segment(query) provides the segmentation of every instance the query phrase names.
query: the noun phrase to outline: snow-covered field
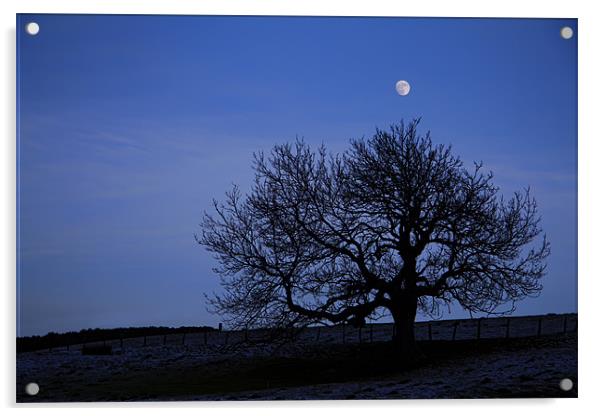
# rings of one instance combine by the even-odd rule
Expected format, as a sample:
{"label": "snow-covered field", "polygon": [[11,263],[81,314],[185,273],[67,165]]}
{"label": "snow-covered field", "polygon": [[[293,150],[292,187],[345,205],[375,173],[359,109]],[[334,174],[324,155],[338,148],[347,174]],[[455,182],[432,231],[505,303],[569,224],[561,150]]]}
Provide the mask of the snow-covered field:
{"label": "snow-covered field", "polygon": [[[422,367],[391,376],[344,383],[332,383],[309,386],[250,391],[234,394],[185,396],[173,399],[180,400],[336,400],[361,399],[365,400],[384,399],[488,398],[533,397],[577,397],[577,361],[576,334],[554,338],[549,338],[528,348],[501,348],[496,351],[428,364]],[[563,392],[559,387],[559,381],[568,377],[575,383],[571,392]]]}
{"label": "snow-covered field", "polygon": [[[24,401],[218,400],[339,399],[451,398],[456,397],[543,397],[576,396],[576,387],[566,394],[558,388],[560,379],[567,377],[577,382],[577,358],[576,315],[555,315],[540,317],[511,318],[509,331],[506,318],[483,320],[479,331],[477,321],[463,321],[456,328],[456,342],[436,340],[452,340],[454,321],[432,322],[430,336],[435,342],[422,345],[436,353],[418,368],[393,371],[377,370],[367,372],[358,367],[371,367],[371,357],[378,357],[378,349],[391,335],[391,327],[383,324],[361,330],[339,327],[307,330],[297,342],[278,348],[274,345],[256,345],[240,343],[245,338],[259,337],[260,333],[214,333],[206,345],[203,334],[188,334],[184,340],[173,335],[163,346],[163,336],[157,340],[147,339],[147,346],[142,346],[138,340],[124,340],[122,349],[114,340],[114,354],[105,356],[82,355],[76,348],[18,354],[17,360],[17,401]],[[24,393],[24,385],[34,381],[40,385],[40,393],[32,398]],[[428,323],[419,323],[417,329],[418,339],[429,340]],[[368,351],[355,364],[353,356],[357,351]],[[316,374],[303,374],[307,365],[317,368]],[[347,357],[332,368],[328,364],[343,355]],[[461,341],[476,338],[477,332],[482,339],[478,341]]]}

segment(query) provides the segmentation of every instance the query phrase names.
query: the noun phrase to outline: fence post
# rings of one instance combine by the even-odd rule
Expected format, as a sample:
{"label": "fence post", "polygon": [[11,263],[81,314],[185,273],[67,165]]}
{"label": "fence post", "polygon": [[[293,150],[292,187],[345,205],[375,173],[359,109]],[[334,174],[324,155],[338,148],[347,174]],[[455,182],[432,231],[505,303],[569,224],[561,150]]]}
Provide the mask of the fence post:
{"label": "fence post", "polygon": [[457,328],[459,324],[460,323],[456,321],[455,323],[454,321],[454,325],[452,337],[452,341],[455,341],[456,338]]}
{"label": "fence post", "polygon": [[510,318],[507,318],[506,321],[506,329],[505,338],[507,338],[507,340],[510,336]]}
{"label": "fence post", "polygon": [[430,322],[428,324],[428,333],[429,341],[432,341],[432,326]]}
{"label": "fence post", "polygon": [[538,320],[538,324],[537,337],[540,337],[542,333],[542,319],[541,316]]}

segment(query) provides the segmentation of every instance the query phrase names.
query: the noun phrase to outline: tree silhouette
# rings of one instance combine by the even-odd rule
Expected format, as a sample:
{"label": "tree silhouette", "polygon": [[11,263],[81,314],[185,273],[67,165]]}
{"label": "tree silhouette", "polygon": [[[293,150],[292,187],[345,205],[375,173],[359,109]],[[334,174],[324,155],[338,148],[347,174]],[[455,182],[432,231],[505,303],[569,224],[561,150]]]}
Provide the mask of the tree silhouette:
{"label": "tree silhouette", "polygon": [[329,155],[323,146],[314,153],[304,141],[275,146],[268,155],[254,154],[255,183],[246,196],[235,186],[222,204],[214,200],[215,215],[205,214],[197,241],[214,254],[219,263],[216,270],[226,291],[209,299],[215,311],[226,316],[230,323],[237,326],[291,326],[319,323],[363,322],[367,318],[388,312],[393,318],[396,330],[395,340],[406,355],[415,352],[414,323],[418,309],[428,314],[437,314],[440,306],[456,302],[470,312],[504,313],[498,309],[505,304],[513,311],[515,301],[539,293],[550,247],[544,235],[538,244],[541,229],[535,201],[527,189],[506,199],[492,182],[492,173],[482,173],[482,163],[468,170],[448,147],[433,144],[429,133],[422,137],[417,132],[418,119],[405,126],[403,122],[387,131],[377,130],[372,139],[351,140],[351,148],[342,155]]}

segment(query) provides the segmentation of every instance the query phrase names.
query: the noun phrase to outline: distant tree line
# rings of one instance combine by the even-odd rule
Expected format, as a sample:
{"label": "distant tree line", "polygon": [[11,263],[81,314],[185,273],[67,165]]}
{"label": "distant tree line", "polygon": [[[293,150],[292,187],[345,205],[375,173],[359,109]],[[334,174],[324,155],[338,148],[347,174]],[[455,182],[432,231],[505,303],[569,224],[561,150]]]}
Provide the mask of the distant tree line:
{"label": "distant tree line", "polygon": [[88,343],[124,338],[133,338],[149,336],[188,333],[192,333],[216,331],[214,327],[204,326],[197,327],[193,326],[182,326],[177,328],[171,327],[160,327],[153,326],[149,327],[136,327],[105,329],[84,329],[77,332],[73,331],[64,333],[59,333],[51,332],[43,336],[17,337],[17,353],[53,348],[64,347],[70,345]]}

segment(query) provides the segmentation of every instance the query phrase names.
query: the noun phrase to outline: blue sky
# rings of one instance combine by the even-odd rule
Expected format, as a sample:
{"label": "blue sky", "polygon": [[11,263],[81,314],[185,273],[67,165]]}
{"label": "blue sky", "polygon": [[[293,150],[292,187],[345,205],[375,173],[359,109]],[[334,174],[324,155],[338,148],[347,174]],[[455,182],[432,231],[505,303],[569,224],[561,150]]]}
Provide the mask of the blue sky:
{"label": "blue sky", "polygon": [[[494,172],[496,183],[507,193],[530,185],[539,204],[545,230],[553,246],[542,296],[519,303],[517,314],[576,311],[577,261],[577,38],[561,39],[560,27],[571,26],[577,35],[576,19],[456,19],[46,15],[18,15],[19,227],[18,336],[85,328],[148,325],[217,325],[219,318],[206,312],[203,292],[220,291],[211,256],[193,241],[202,213],[235,182],[245,189],[252,179],[251,153],[302,136],[312,145],[323,143],[336,153],[347,149],[349,139],[372,135],[375,128],[421,115],[423,130],[431,130],[435,142],[450,144],[467,164],[480,159]],[[407,97],[397,95],[393,86],[398,79],[407,79],[413,88]],[[22,29],[29,20],[39,22],[40,34],[30,37]],[[447,317],[468,316],[456,308]]]}

